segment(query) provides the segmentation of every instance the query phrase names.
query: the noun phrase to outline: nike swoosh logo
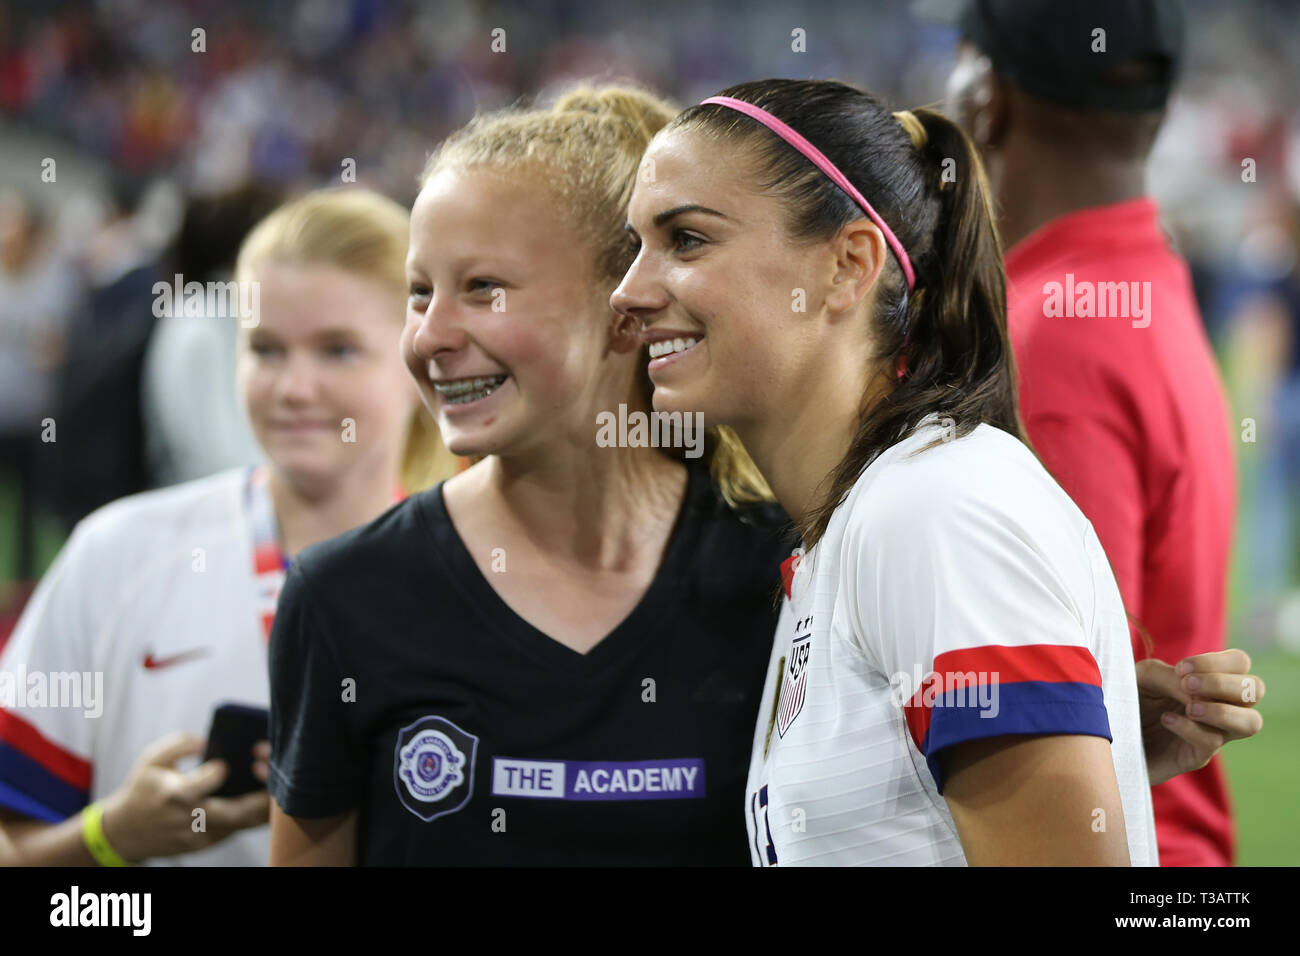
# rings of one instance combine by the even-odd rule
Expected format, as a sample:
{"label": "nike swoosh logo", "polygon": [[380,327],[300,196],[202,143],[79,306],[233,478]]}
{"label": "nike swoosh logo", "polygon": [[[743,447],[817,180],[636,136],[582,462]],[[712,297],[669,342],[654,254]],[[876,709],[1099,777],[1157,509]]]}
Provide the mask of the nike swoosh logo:
{"label": "nike swoosh logo", "polygon": [[199,648],[194,650],[184,652],[166,657],[155,657],[152,652],[146,653],[143,663],[144,668],[149,670],[160,669],[208,655],[211,651],[207,648]]}

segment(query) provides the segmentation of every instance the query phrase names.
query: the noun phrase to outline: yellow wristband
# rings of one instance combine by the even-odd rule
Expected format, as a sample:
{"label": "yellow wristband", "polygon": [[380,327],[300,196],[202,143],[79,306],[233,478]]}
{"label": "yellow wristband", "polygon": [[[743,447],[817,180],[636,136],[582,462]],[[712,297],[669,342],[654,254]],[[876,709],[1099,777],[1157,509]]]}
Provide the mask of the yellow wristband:
{"label": "yellow wristband", "polygon": [[111,848],[103,829],[103,806],[97,802],[86,807],[82,812],[82,832],[84,841],[91,854],[99,865],[119,867],[132,865]]}

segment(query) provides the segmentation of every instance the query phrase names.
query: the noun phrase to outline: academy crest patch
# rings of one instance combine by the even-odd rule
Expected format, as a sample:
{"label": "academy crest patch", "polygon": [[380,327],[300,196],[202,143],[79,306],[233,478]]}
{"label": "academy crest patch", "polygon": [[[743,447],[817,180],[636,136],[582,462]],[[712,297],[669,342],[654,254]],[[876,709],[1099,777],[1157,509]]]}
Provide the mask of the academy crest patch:
{"label": "academy crest patch", "polygon": [[478,739],[443,717],[426,716],[400,730],[395,748],[394,777],[396,792],[403,805],[419,818],[427,822],[462,809],[471,798]]}

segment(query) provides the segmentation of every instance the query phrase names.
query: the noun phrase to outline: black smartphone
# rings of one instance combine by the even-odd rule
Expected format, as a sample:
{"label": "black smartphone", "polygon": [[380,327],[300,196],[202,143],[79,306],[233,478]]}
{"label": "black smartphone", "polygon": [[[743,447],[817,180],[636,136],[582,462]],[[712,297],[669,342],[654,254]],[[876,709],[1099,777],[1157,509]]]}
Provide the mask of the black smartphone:
{"label": "black smartphone", "polygon": [[269,738],[269,711],[265,708],[232,703],[225,703],[218,706],[214,712],[203,761],[211,759],[222,759],[229,765],[229,774],[224,784],[212,794],[219,797],[233,797],[264,789],[266,785],[254,776],[252,770],[254,744]]}

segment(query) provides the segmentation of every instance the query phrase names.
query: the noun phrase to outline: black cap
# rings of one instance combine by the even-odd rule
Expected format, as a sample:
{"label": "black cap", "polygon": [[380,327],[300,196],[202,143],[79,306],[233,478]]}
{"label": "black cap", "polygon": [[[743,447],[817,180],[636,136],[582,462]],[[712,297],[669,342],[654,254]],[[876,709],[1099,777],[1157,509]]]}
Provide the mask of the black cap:
{"label": "black cap", "polygon": [[[1122,111],[1163,109],[1177,75],[1183,54],[1185,18],[1182,0],[968,0],[958,22],[963,36],[988,56],[998,73],[1029,94],[1070,107]],[[1113,74],[1117,67],[1129,63],[1149,64],[1133,78],[1117,79]]]}

